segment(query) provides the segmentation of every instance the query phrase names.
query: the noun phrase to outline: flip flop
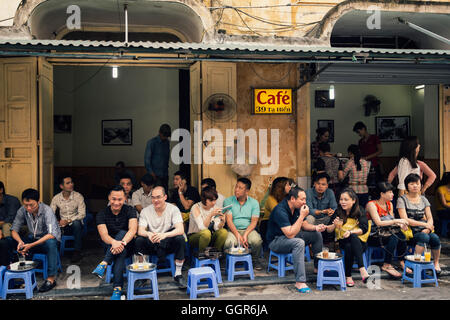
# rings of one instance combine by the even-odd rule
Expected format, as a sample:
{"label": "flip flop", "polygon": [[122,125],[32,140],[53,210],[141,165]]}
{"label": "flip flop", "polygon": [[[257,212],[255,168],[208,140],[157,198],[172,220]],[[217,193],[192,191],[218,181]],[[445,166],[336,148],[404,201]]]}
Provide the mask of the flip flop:
{"label": "flip flop", "polygon": [[308,287],[300,289],[296,288],[298,292],[303,293],[309,293],[313,291]]}
{"label": "flip flop", "polygon": [[354,287],[354,281],[346,281],[346,285],[349,287]]}
{"label": "flip flop", "polygon": [[[380,269],[388,273],[392,278],[397,279],[401,278],[402,276],[394,267],[390,266],[391,267],[383,268],[383,267]],[[394,274],[390,272],[394,271],[398,273],[398,275],[394,275]]]}

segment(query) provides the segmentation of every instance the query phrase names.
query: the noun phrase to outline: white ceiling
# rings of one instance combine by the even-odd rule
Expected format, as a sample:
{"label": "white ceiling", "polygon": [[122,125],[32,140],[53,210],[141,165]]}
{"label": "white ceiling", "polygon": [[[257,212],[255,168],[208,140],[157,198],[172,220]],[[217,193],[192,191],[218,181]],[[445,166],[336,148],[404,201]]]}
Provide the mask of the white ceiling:
{"label": "white ceiling", "polygon": [[67,14],[67,7],[75,3],[81,8],[81,27],[90,27],[117,26],[122,25],[122,32],[124,29],[124,9],[123,4],[128,2],[128,19],[130,31],[134,27],[143,28],[147,27],[160,28],[169,28],[184,36],[188,42],[200,42],[203,31],[203,26],[200,17],[191,9],[187,6],[178,2],[158,1],[149,2],[144,0],[104,0],[100,1],[84,0],[50,0],[42,3],[34,9],[29,20],[29,23],[32,35],[38,39],[55,39],[53,32],[57,33],[63,29],[70,14]]}
{"label": "white ceiling", "polygon": [[380,11],[380,29],[374,29],[372,30],[367,27],[367,20],[375,12],[370,12],[358,10],[353,10],[342,16],[336,23],[331,36],[400,36],[414,40],[421,49],[450,49],[450,46],[445,43],[413,29],[405,24],[399,23],[398,16],[407,21],[440,35],[448,39],[450,38],[450,15],[446,14],[419,13],[413,12],[400,12]]}

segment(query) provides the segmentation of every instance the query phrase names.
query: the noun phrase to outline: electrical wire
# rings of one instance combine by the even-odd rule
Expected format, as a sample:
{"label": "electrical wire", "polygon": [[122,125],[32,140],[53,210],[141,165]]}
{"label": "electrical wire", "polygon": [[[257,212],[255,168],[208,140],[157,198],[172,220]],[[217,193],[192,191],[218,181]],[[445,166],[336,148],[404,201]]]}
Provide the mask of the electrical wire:
{"label": "electrical wire", "polygon": [[241,20],[248,29],[253,33],[259,36],[263,36],[261,34],[255,31],[251,28],[248,25],[243,18],[239,12],[240,11],[235,10],[238,15],[239,16]]}

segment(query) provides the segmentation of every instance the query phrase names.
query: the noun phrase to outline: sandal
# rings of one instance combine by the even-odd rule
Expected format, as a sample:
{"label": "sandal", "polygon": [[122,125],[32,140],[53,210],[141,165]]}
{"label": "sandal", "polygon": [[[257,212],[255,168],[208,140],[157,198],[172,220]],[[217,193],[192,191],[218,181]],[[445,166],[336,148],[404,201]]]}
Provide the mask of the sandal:
{"label": "sandal", "polygon": [[381,271],[382,270],[388,273],[392,278],[397,279],[401,278],[403,276],[392,266],[388,266],[390,267],[381,267]]}
{"label": "sandal", "polygon": [[310,293],[312,290],[308,287],[307,287],[300,289],[296,288],[298,292],[303,293]]}
{"label": "sandal", "polygon": [[354,287],[354,281],[346,281],[346,285],[349,287]]}

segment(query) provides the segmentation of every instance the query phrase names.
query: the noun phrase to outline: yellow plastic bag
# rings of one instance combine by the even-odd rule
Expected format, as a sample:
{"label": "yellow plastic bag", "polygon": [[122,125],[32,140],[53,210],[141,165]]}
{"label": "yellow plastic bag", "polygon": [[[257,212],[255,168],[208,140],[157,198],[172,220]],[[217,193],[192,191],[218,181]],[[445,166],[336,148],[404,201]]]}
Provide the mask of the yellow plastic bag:
{"label": "yellow plastic bag", "polygon": [[407,230],[405,230],[401,229],[401,231],[405,236],[407,241],[413,238],[413,235],[412,230],[409,226]]}

